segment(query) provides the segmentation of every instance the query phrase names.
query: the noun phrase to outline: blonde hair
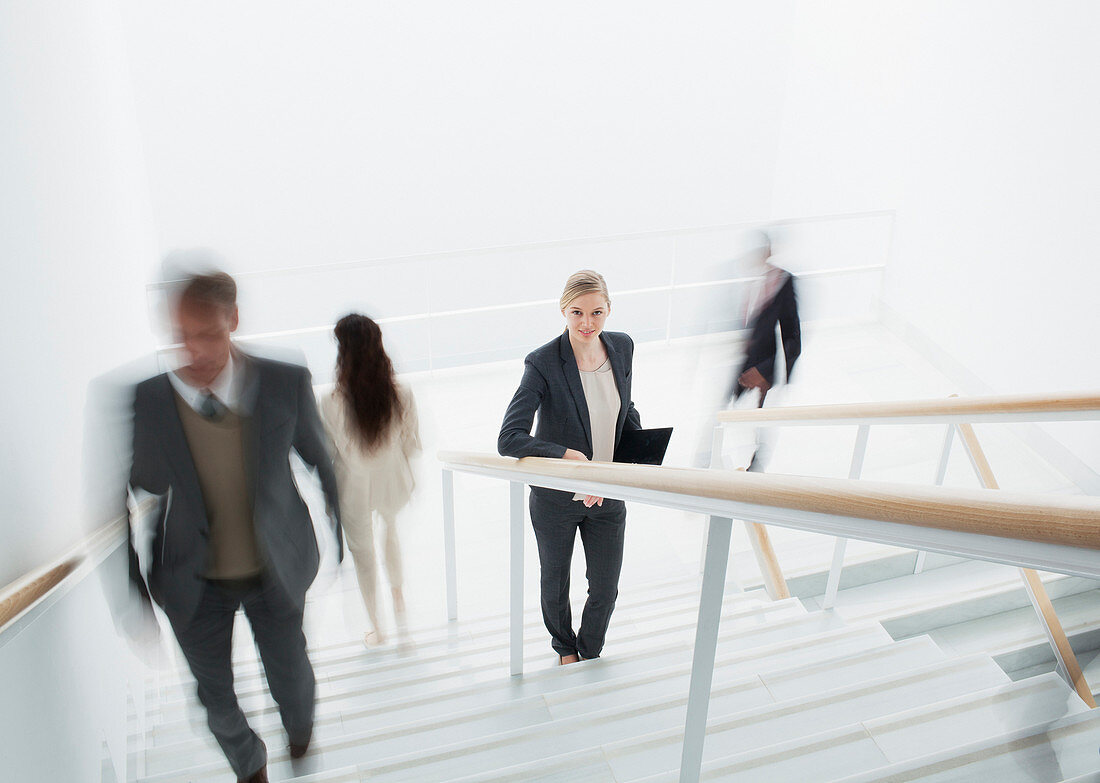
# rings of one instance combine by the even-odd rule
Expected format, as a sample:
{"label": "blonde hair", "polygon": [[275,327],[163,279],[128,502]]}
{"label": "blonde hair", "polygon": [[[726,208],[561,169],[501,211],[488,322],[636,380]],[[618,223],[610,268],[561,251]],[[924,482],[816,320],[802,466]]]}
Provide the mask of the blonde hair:
{"label": "blonde hair", "polygon": [[602,275],[592,270],[581,270],[571,275],[566,282],[560,301],[560,309],[564,311],[574,300],[582,296],[593,293],[600,294],[606,301],[610,312],[610,299],[606,283]]}

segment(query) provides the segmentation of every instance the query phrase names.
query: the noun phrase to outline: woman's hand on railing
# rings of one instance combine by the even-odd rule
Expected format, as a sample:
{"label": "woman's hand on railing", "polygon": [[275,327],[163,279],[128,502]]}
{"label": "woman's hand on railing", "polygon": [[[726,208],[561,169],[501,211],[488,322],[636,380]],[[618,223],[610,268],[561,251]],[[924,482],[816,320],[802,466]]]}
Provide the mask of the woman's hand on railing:
{"label": "woman's hand on railing", "polygon": [[[588,462],[588,458],[582,453],[573,449],[567,449],[562,459],[581,461]],[[585,495],[582,500],[586,508],[590,508],[594,505],[602,506],[603,498],[591,495]]]}

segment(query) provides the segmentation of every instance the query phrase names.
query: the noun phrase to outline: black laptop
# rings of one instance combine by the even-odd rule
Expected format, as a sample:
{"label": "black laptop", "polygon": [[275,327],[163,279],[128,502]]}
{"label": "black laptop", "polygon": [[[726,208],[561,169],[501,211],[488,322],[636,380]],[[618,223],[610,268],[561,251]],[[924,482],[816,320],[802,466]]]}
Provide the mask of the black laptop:
{"label": "black laptop", "polygon": [[634,430],[624,430],[622,434],[614,455],[614,462],[655,465],[660,465],[666,452],[673,428],[661,428]]}

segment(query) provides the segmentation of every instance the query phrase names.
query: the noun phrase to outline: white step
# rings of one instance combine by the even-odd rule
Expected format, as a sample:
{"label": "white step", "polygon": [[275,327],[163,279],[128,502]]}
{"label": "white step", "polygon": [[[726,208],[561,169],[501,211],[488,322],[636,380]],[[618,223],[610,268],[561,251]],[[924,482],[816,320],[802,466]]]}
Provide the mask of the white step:
{"label": "white step", "polygon": [[[913,550],[853,540],[847,542],[845,561],[840,583],[841,590],[858,588],[912,575],[916,564],[918,553]],[[831,566],[835,538],[818,537],[807,541],[796,550],[777,544],[777,555],[791,594],[806,599],[816,607],[820,607],[820,598],[825,592]],[[926,553],[924,568],[925,573],[966,561],[961,558],[937,553]],[[747,590],[762,587],[762,579],[757,577],[746,579],[744,586]],[[751,551],[737,557],[756,559]]]}
{"label": "white step", "polygon": [[[414,655],[380,668],[369,665],[369,653],[364,649],[362,664],[343,666],[331,671],[329,667],[317,670],[318,701],[344,705],[359,698],[378,699],[384,692],[400,688],[404,695],[427,694],[447,685],[479,683],[507,673],[508,648],[505,642],[490,644],[483,648],[472,646],[421,660]],[[604,655],[617,655],[619,650],[635,651],[642,643],[653,647],[690,645],[694,641],[696,620],[695,614],[681,612],[669,617],[637,619],[627,627],[614,626]],[[736,602],[724,610],[722,621],[730,630],[782,626],[781,621],[808,617],[800,602],[789,600],[763,604]],[[196,700],[181,693],[176,698],[163,701],[150,715],[154,722],[167,722],[184,719],[195,710]],[[275,708],[262,681],[236,691],[242,708],[249,716]],[[525,667],[545,666],[555,659],[544,630],[538,637],[525,639]],[[818,630],[838,627],[843,623],[835,617],[807,620],[807,625]]]}
{"label": "white step", "polygon": [[[1024,683],[1012,683],[879,718],[839,726],[826,732],[799,737],[704,763],[701,780],[752,783],[793,780],[898,783],[902,781],[931,780],[923,774],[904,774],[911,770],[934,771],[938,759],[954,759],[961,745],[998,747],[1004,743],[1003,735],[1034,733],[1036,724],[1053,725],[1095,716],[1073,699],[1064,683],[1052,674]],[[678,779],[677,764],[660,774],[631,774],[615,761],[614,748],[603,748],[618,782],[629,780],[638,783],[672,783]],[[1046,781],[1057,783],[1062,777],[987,775],[969,767],[961,776],[943,779],[962,782],[996,780],[1000,783]],[[709,725],[705,757],[712,757],[711,742],[718,728]],[[894,764],[899,759],[918,753],[925,756],[918,762]],[[644,746],[646,737],[636,741]]]}
{"label": "white step", "polygon": [[[656,668],[691,660],[690,637],[663,641],[655,635],[656,642],[644,648],[624,648],[624,653],[589,662],[532,673],[519,679],[509,677],[505,666],[492,667],[472,681],[449,674],[397,686],[381,683],[347,695],[342,699],[320,699],[317,708],[317,738],[337,738],[347,733],[346,725],[388,726],[433,715],[436,719],[456,706],[477,707],[495,691],[501,699],[523,696],[522,689],[538,694],[580,683],[601,683],[612,677],[628,679]],[[812,659],[813,654],[840,656],[855,650],[858,644],[881,647],[891,641],[882,629],[869,624],[859,628],[837,630],[838,620],[834,617],[804,614],[797,602],[792,601],[785,612],[773,614],[772,622],[759,626],[758,617],[729,615],[724,621],[717,654],[752,665],[758,648],[775,657],[777,662]],[[162,752],[179,748],[179,743],[191,743],[214,751],[198,705],[193,705],[189,717],[153,728],[156,744],[139,737],[131,737],[131,749],[144,754],[151,768],[163,769]],[[253,727],[277,738],[283,732],[273,703],[260,713],[248,715]],[[165,762],[170,769],[178,766],[179,761]]]}
{"label": "white step", "polygon": [[1093,650],[1084,655],[1078,653],[1079,661],[1082,667],[1082,672],[1094,695],[1100,692],[1100,652]]}
{"label": "white step", "polygon": [[[636,617],[668,612],[697,611],[700,588],[699,578],[688,578],[647,585],[635,595],[621,597],[617,602],[613,625],[628,623]],[[506,645],[509,632],[509,616],[505,614],[479,616],[454,623],[438,624],[409,630],[409,637],[414,640],[417,651],[426,652],[434,648],[452,652],[457,646],[493,640]],[[401,659],[407,650],[395,640],[376,648],[366,649],[356,633],[346,641],[323,645],[309,645],[308,651],[315,668],[331,663],[350,660],[362,661],[365,653],[369,653],[372,660]],[[241,686],[262,677],[260,662],[253,643],[249,626],[242,613],[238,613],[234,631],[233,653],[235,681]],[[181,655],[174,670],[162,673],[147,687],[150,697],[161,698],[180,688],[193,689],[194,683]],[[736,604],[759,605],[771,602],[763,591],[737,592],[732,582],[726,584],[724,606]],[[524,633],[546,633],[536,605],[527,609],[524,618]],[[578,609],[584,603],[574,601]]]}
{"label": "white step", "polygon": [[[403,644],[394,643],[378,648],[367,648],[358,640],[309,652],[317,676],[331,678],[340,673],[369,671],[376,672],[395,672],[430,661],[447,661],[463,655],[471,657],[497,656],[508,649],[510,636],[509,620],[503,617],[494,627],[475,631],[462,626],[412,636]],[[611,635],[667,621],[697,616],[698,596],[689,594],[616,613],[609,631]],[[250,642],[239,646],[233,672],[238,695],[266,691],[263,672],[255,649]],[[158,686],[146,689],[150,698],[164,704],[193,698],[195,685],[190,673],[184,670],[172,677],[162,679]],[[724,611],[749,611],[776,604],[760,595],[736,594],[723,601]],[[541,637],[549,650],[549,639],[540,616],[529,612],[524,619],[524,638],[532,642]]]}
{"label": "white step", "polygon": [[[878,620],[896,639],[921,634],[941,627],[1030,606],[1018,569],[1005,565],[975,561],[965,561],[948,567],[840,591],[835,608],[847,620]],[[1052,600],[1097,588],[1096,581],[1045,572],[1041,577]]]}
{"label": "white step", "polygon": [[[802,641],[788,646],[788,656],[771,653],[763,660],[759,651],[754,659],[746,661],[743,653],[716,659],[712,690],[716,690],[755,674],[754,686],[758,684],[768,703],[867,681],[910,669],[930,666],[945,661],[945,656],[930,639],[925,637],[846,654],[840,658],[834,656],[813,661],[812,649],[804,649]],[[691,669],[690,661],[681,665],[634,676],[628,680],[619,679],[557,691],[544,697],[555,717],[561,718],[610,709],[630,702],[681,696],[688,692]],[[798,665],[791,665],[791,658],[808,662]]]}
{"label": "white step", "polygon": [[[492,768],[556,756],[564,750],[602,744],[617,775],[628,778],[632,773],[617,768],[612,752],[617,745],[654,732],[681,733],[687,694],[679,698],[644,701],[609,710],[561,719],[468,742],[376,760],[363,759],[360,769],[368,772],[371,781],[442,781]],[[929,666],[914,675],[884,679],[872,685],[862,684],[823,696],[765,705],[747,710],[738,709],[743,683],[712,689],[710,712],[717,716],[733,714],[746,718],[738,726],[747,735],[762,736],[762,723],[785,734],[787,724],[802,723],[815,729],[839,718],[830,716],[854,714],[862,718],[881,714],[887,703],[907,705],[918,702],[938,690],[957,692],[1002,680],[1005,676],[986,658]],[[662,768],[643,761],[639,768],[648,771]],[[810,703],[819,706],[811,718],[806,712]],[[678,763],[679,744],[672,750]],[[618,760],[628,766],[637,759]],[[336,764],[344,764],[343,757],[335,757]],[[363,756],[358,747],[352,751]]]}
{"label": "white step", "polygon": [[[416,697],[395,692],[388,700],[365,699],[336,709],[328,702],[318,704],[317,725],[339,724],[346,730],[370,730],[534,695],[549,694],[569,688],[588,688],[593,695],[611,684],[649,675],[654,668],[687,661],[682,646],[676,646],[665,652],[653,647],[603,658],[599,661],[533,672],[520,678],[511,678],[498,671],[496,677],[471,686],[442,684],[439,690]],[[942,655],[927,638],[912,639],[913,647],[898,646],[876,623],[831,630],[759,647],[739,649],[730,643],[730,637],[742,634],[737,628],[730,628],[720,640],[717,649],[717,659],[755,673],[774,671],[817,660],[838,660],[848,656],[888,649],[895,656],[905,653],[930,659],[935,655]],[[178,722],[154,728],[152,747],[177,743],[196,735],[205,736],[205,728],[188,722]],[[276,735],[281,730],[277,712],[271,710],[252,720],[254,729]],[[777,677],[768,682],[773,692],[789,687],[788,682]],[[143,742],[137,748],[147,748]]]}
{"label": "white step", "polygon": [[[563,669],[555,674],[564,675],[575,670],[588,670],[587,683],[571,683],[565,676],[545,677],[521,694],[517,683],[469,692],[474,705],[464,711],[448,710],[446,702],[421,711],[421,720],[398,725],[388,716],[372,711],[357,720],[350,714],[341,715],[338,725],[320,721],[315,731],[320,749],[348,734],[370,734],[374,746],[387,731],[394,731],[406,741],[416,736],[424,746],[465,740],[554,719],[610,709],[631,702],[661,698],[676,699],[687,693],[690,664],[611,678],[599,661]],[[716,663],[714,688],[742,686],[737,692],[740,708],[773,702],[787,692],[803,694],[865,680],[876,675],[942,662],[943,654],[927,638],[871,647],[857,652],[828,644],[814,645],[808,641],[718,656]],[[177,769],[202,760],[200,749],[212,745],[206,742],[187,742],[145,754],[149,772]],[[271,725],[270,729],[277,737],[278,725]]]}
{"label": "white step", "polygon": [[[905,645],[920,640],[912,639],[883,650],[865,650],[843,662],[842,666],[834,667],[830,660],[761,677],[772,696],[780,700],[786,698],[785,694],[806,694],[822,688],[860,680],[856,670],[863,668],[864,680],[874,676],[868,665],[882,671],[902,671],[929,663],[918,659],[907,662],[898,656]],[[475,774],[459,779],[464,783],[518,780],[530,781],[551,780],[573,780],[578,767],[587,771],[582,780],[616,781],[602,748],[579,751],[545,760],[539,764]],[[925,651],[935,649],[925,644],[921,645]],[[941,655],[937,649],[933,655]]]}
{"label": "white step", "polygon": [[[874,722],[869,719],[853,723],[825,715],[811,705],[820,698],[785,701],[772,707],[709,720],[704,769],[704,780],[725,780],[743,783],[786,781],[825,782],[858,770],[873,769],[890,763],[864,725]],[[671,730],[564,754],[559,758],[521,764],[509,768],[479,772],[456,779],[462,783],[500,783],[515,780],[561,783],[571,780],[569,766],[571,760],[584,761],[590,781],[668,783],[677,782],[683,731]],[[1038,698],[1048,704],[1048,714],[1058,714],[1057,699],[1067,691],[1059,682],[1046,683]],[[1010,683],[974,694],[975,699],[993,700],[992,709],[1005,702],[1005,689],[1020,689],[1020,684]],[[723,746],[732,740],[745,749],[735,755],[722,757]],[[1019,693],[1021,697],[1035,702],[1035,688]],[[916,732],[928,725],[917,718],[917,709],[908,716],[917,721]],[[772,723],[770,735],[753,739]],[[804,709],[815,711],[815,715],[802,716]],[[1019,707],[1014,702],[1001,709]],[[819,733],[823,726],[837,726]]]}
{"label": "white step", "polygon": [[[929,633],[946,648],[961,654],[981,650],[991,653],[1007,671],[1016,671],[1054,660],[1053,653],[1035,611],[1028,607],[943,626]],[[1090,591],[1057,598],[1054,602],[1055,611],[1076,652],[1080,657],[1095,649],[1100,637],[1100,590],[1095,589]]]}
{"label": "white step", "polygon": [[1072,714],[1058,719],[1037,722],[1032,726],[1007,732],[998,737],[976,742],[960,743],[954,747],[904,762],[886,766],[864,773],[843,778],[843,783],[892,783],[905,780],[919,780],[923,783],[971,783],[975,781],[996,781],[1000,783],[1097,783],[1100,779],[1097,769],[1100,745],[1100,711],[1092,710]]}
{"label": "white step", "polygon": [[515,783],[519,781],[526,783],[622,783],[613,773],[601,747],[595,747],[560,754],[549,759],[479,772],[449,779],[449,783]]}
{"label": "white step", "polygon": [[[866,721],[964,693],[971,693],[1006,683],[1007,678],[987,656],[974,656],[833,691],[785,701],[773,707],[730,716],[715,713],[709,722],[703,759],[712,759],[771,745],[788,737],[811,736],[827,726],[841,726]],[[643,777],[655,770],[678,769],[682,744],[682,726],[647,738],[643,742],[633,740],[605,745],[605,750],[614,771],[622,780]]]}
{"label": "white step", "polygon": [[[891,763],[925,756],[933,748],[948,749],[963,743],[983,740],[1045,721],[1053,721],[1065,716],[1088,712],[1087,708],[1061,678],[1052,674],[1014,683],[1010,687],[977,696],[961,696],[904,713],[863,723]],[[915,725],[921,726],[919,731],[914,730]]]}
{"label": "white step", "polygon": [[[717,777],[707,772],[714,764],[704,765],[702,780],[736,779],[740,783],[823,783],[845,774],[850,770],[871,768],[883,764],[883,756],[861,726],[841,726],[807,737],[799,737],[740,755],[738,767],[727,766],[718,769],[718,774],[728,774],[728,778]],[[679,783],[679,771],[666,771],[639,778],[625,778],[616,773],[603,748],[598,747],[563,754],[555,758],[453,778],[449,783],[571,783],[574,779],[572,772],[574,765],[584,770],[586,783]]]}
{"label": "white step", "polygon": [[[782,640],[795,649],[799,648],[797,640],[810,634],[835,628],[838,619],[821,613],[812,615],[803,615],[757,627],[750,626],[739,628],[732,622],[724,646],[745,651],[765,645],[776,645]],[[355,735],[322,736],[319,732],[315,743],[319,755],[323,755],[327,766],[345,766],[362,757],[364,747],[370,747],[371,734]],[[217,774],[224,769],[224,761],[212,761],[208,764],[192,768],[196,778]],[[615,659],[604,658],[597,661],[587,662],[558,670],[553,673],[563,673],[576,669],[603,667]],[[635,671],[643,671],[653,666],[643,649],[634,666]],[[272,753],[273,763],[285,762],[285,754]],[[690,647],[682,644],[680,654],[690,660]],[[155,753],[151,752],[149,758],[153,766],[160,766]],[[497,682],[507,677],[502,670],[496,675]],[[750,660],[760,654],[758,650],[744,657]],[[203,747],[203,739],[196,740],[196,747]],[[172,779],[171,773],[165,773],[165,779]],[[160,780],[155,776],[150,776],[149,780]],[[357,704],[362,705],[363,701],[358,699]],[[281,738],[281,730],[275,736]],[[216,754],[209,756],[214,759]]]}

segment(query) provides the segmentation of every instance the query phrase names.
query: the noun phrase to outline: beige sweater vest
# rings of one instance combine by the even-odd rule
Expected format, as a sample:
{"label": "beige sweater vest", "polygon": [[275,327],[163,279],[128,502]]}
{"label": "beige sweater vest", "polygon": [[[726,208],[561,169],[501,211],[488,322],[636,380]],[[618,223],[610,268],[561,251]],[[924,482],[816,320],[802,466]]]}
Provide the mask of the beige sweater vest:
{"label": "beige sweater vest", "polygon": [[211,579],[240,579],[258,575],[263,569],[257,543],[244,455],[244,423],[240,416],[228,411],[218,420],[206,419],[176,394],[176,401],[186,438],[197,473],[210,528],[207,572],[203,575]]}

